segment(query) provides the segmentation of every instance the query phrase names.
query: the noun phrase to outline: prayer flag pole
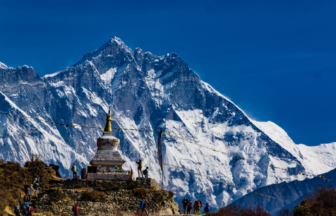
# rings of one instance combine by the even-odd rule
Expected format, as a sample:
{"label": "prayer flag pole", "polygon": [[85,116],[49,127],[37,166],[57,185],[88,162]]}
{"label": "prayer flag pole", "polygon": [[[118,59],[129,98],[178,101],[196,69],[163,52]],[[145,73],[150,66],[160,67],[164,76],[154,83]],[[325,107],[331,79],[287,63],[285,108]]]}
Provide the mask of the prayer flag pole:
{"label": "prayer flag pole", "polygon": [[164,189],[163,180],[164,176],[163,171],[162,156],[162,133],[163,133],[162,129],[159,131],[158,132],[158,158],[159,164],[161,168],[162,174],[162,189]]}

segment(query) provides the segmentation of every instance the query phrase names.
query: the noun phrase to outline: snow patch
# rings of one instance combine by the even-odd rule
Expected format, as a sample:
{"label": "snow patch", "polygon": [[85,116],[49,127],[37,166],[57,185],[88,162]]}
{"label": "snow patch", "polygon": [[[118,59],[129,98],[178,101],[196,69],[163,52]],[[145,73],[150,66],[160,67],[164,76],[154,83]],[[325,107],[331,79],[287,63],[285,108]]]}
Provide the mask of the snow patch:
{"label": "snow patch", "polygon": [[8,69],[7,65],[5,65],[5,64],[0,62],[0,69]]}
{"label": "snow patch", "polygon": [[65,85],[64,82],[65,81],[59,81],[55,83],[51,83],[51,85],[57,88]]}
{"label": "snow patch", "polygon": [[104,73],[105,74],[100,75],[100,77],[106,84],[110,84],[112,79],[113,79],[116,72],[117,72],[117,68],[112,68],[110,69]]}
{"label": "snow patch", "polygon": [[296,145],[293,141],[284,130],[274,123],[270,121],[265,122],[261,122],[250,119],[251,122],[258,128],[270,137],[271,139],[279,144],[288,151],[292,153],[295,157],[299,157],[296,153],[294,149],[295,149]]}
{"label": "snow patch", "polygon": [[304,165],[308,172],[310,172],[316,175],[319,174],[328,172],[336,167],[336,142],[332,142],[334,143],[327,144],[323,144],[316,146],[307,146],[302,144],[296,145],[297,148],[301,155],[303,159],[302,160]]}
{"label": "snow patch", "polygon": [[64,71],[60,71],[50,74],[45,75],[40,78],[49,78],[54,77],[61,73],[62,72]]}

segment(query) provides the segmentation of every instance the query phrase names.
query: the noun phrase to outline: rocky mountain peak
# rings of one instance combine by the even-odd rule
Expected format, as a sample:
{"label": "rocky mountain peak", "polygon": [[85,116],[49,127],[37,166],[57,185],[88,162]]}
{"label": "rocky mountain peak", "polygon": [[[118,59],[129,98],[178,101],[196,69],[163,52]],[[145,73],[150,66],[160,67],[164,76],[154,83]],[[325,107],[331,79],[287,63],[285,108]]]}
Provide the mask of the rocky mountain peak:
{"label": "rocky mountain peak", "polygon": [[127,46],[125,44],[120,38],[114,37],[104,44],[98,49],[92,52],[85,54],[81,60],[72,66],[73,67],[80,66],[78,65],[92,64],[96,67],[97,71],[101,74],[105,73],[107,70],[113,67],[118,67],[128,62],[128,63],[133,61],[133,53],[131,49]]}
{"label": "rocky mountain peak", "polygon": [[126,46],[124,42],[119,38],[115,36],[116,37],[111,38],[109,42],[112,44],[116,44],[121,47],[127,49],[131,49],[127,46]]}

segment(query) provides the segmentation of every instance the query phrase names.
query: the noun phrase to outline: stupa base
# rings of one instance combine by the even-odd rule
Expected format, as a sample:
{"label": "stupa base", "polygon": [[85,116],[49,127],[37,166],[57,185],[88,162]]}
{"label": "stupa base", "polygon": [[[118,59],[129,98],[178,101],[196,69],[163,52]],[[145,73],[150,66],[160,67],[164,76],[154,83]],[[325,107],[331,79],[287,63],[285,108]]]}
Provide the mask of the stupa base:
{"label": "stupa base", "polygon": [[124,180],[122,181],[132,180],[132,175],[131,171],[124,171],[120,172],[113,172],[95,173],[88,173],[87,176],[88,179],[105,180]]}

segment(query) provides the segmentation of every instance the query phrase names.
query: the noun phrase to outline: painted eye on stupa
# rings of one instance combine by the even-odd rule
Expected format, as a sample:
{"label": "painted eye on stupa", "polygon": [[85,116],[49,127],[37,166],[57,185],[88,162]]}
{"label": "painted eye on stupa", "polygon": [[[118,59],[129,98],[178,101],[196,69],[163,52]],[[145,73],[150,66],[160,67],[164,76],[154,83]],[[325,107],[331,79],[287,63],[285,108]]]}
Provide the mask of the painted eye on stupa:
{"label": "painted eye on stupa", "polygon": [[118,167],[116,166],[111,166],[110,169],[112,171],[118,171]]}

